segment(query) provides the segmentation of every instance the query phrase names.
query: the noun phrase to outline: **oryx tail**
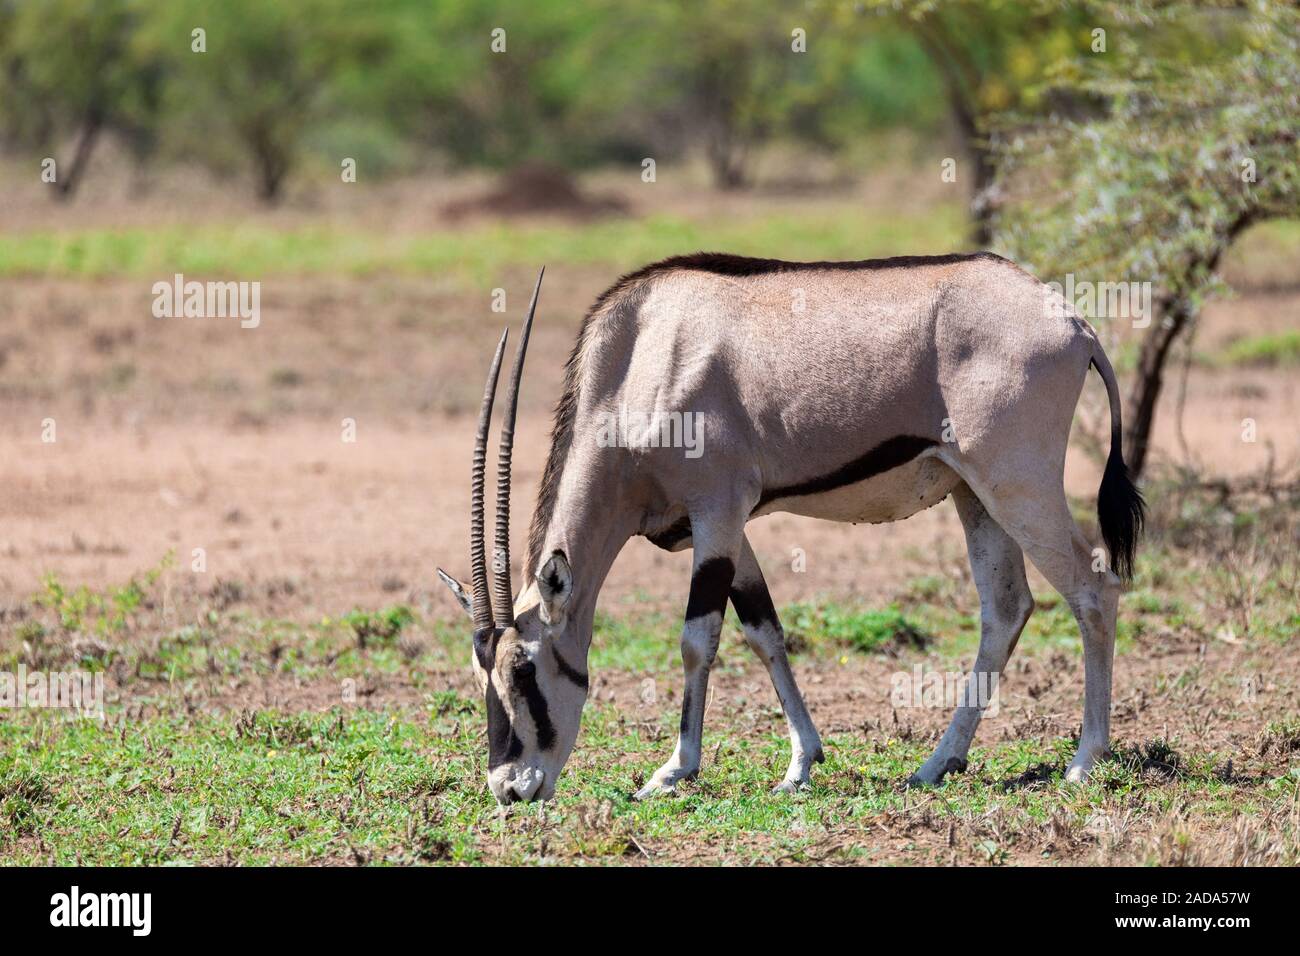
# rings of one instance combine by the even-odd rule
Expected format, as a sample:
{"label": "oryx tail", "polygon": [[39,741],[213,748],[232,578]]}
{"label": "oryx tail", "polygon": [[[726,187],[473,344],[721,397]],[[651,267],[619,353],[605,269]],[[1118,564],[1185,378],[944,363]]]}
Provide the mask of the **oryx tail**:
{"label": "oryx tail", "polygon": [[1122,580],[1128,581],[1132,576],[1137,539],[1141,532],[1145,517],[1145,503],[1141,493],[1134,483],[1123,458],[1122,444],[1121,404],[1115,372],[1098,342],[1091,361],[1104,382],[1109,399],[1111,423],[1111,445],[1098,494],[1098,519],[1102,535],[1110,555],[1113,568]]}

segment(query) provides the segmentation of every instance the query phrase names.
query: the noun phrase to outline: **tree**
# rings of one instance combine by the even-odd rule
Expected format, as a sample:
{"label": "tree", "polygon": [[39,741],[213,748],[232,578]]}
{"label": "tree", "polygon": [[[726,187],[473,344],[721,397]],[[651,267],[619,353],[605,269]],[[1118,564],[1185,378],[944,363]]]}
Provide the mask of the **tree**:
{"label": "tree", "polygon": [[[49,0],[43,3],[22,2],[4,5],[0,18],[0,119],[9,138],[29,149],[42,150],[56,160],[55,198],[70,200],[81,183],[97,143],[106,131],[121,133],[140,155],[148,152],[157,126],[161,64],[139,41],[139,29],[144,13],[142,6],[129,0]],[[62,144],[71,138],[71,153],[63,156]]]}
{"label": "tree", "polygon": [[[1126,407],[1126,462],[1136,475],[1147,463],[1151,433],[1170,349],[1194,324],[1206,298],[1222,289],[1215,271],[1224,253],[1247,227],[1271,218],[1300,216],[1300,153],[1297,149],[1296,117],[1300,107],[1300,10],[1262,0],[1232,4],[1144,1],[1095,4],[1098,21],[1108,23],[1116,55],[1075,61],[1062,71],[1062,79],[1110,104],[1104,116],[1080,121],[1058,117],[1028,125],[1007,123],[1000,142],[1000,181],[1014,197],[997,217],[998,240],[1011,254],[1046,277],[1075,273],[1110,281],[1151,282],[1156,317],[1142,336],[1135,377]],[[1200,46],[1218,49],[1218,55],[1196,56],[1196,45],[1168,40],[1189,29],[1200,33]]]}
{"label": "tree", "polygon": [[[220,168],[225,162],[224,140],[236,142],[253,167],[259,199],[272,204],[280,199],[285,180],[300,160],[306,133],[332,108],[338,77],[348,69],[383,59],[389,41],[382,16],[369,17],[340,0],[295,0],[291,3],[265,3],[258,0],[224,0],[217,4],[178,0],[157,17],[150,35],[152,44],[167,55],[175,77],[168,87],[168,110],[174,136],[181,148]],[[201,50],[193,32],[202,29]]]}
{"label": "tree", "polygon": [[714,184],[725,191],[747,185],[756,146],[795,129],[801,118],[816,113],[846,89],[845,77],[829,67],[834,64],[847,69],[851,62],[851,45],[865,35],[864,25],[847,9],[835,4],[814,4],[793,10],[784,4],[751,0],[716,0],[707,4],[677,2],[646,6],[644,24],[638,31],[645,45],[658,52],[661,60],[647,77],[644,95],[667,103],[700,141]]}
{"label": "tree", "polygon": [[1041,82],[1054,63],[1087,48],[1090,41],[1083,10],[1078,4],[1041,1],[1018,4],[998,4],[928,0],[870,0],[866,9],[902,25],[916,37],[941,81],[943,92],[970,171],[972,242],[986,248],[992,241],[992,220],[996,207],[997,154],[991,147],[989,134],[998,117],[1009,111],[1025,113],[1049,110],[1087,111],[1092,105],[1074,89],[1046,91]]}

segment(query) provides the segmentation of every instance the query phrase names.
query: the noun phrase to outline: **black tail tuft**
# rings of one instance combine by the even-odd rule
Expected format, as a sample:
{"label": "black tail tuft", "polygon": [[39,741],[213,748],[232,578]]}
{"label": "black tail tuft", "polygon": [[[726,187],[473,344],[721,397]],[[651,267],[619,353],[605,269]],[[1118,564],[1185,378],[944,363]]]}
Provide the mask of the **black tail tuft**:
{"label": "black tail tuft", "polygon": [[1112,443],[1098,494],[1098,517],[1102,535],[1110,554],[1112,566],[1121,579],[1127,582],[1132,578],[1137,540],[1141,532],[1145,518],[1145,503],[1141,493],[1132,480],[1123,458],[1120,446],[1120,435],[1112,436]]}

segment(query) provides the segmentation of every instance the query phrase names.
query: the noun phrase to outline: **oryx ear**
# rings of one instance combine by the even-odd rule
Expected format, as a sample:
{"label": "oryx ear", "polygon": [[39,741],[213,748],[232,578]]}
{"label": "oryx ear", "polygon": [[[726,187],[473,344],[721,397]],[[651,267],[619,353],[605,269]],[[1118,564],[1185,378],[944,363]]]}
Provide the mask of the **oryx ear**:
{"label": "oryx ear", "polygon": [[541,599],[541,616],[544,623],[554,624],[560,619],[572,593],[572,574],[567,558],[563,551],[554,551],[536,574],[536,581]]}
{"label": "oryx ear", "polygon": [[440,578],[452,592],[457,601],[467,613],[472,615],[473,611],[472,596],[463,584],[440,568],[436,571]]}

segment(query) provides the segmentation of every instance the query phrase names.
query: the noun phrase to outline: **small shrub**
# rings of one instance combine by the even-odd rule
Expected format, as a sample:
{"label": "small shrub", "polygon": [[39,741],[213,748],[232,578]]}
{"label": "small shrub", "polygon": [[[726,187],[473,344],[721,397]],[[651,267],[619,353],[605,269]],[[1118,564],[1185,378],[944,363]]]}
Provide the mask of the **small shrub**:
{"label": "small shrub", "polygon": [[377,612],[364,612],[356,609],[342,619],[353,630],[360,648],[365,649],[373,643],[377,646],[390,646],[395,644],[403,629],[415,619],[411,609],[400,604]]}
{"label": "small shrub", "polygon": [[43,590],[32,598],[35,604],[48,609],[57,615],[60,627],[67,633],[89,633],[106,637],[123,632],[141,608],[145,606],[150,591],[161,575],[172,564],[173,554],[169,551],[158,565],[144,573],[141,580],[133,577],[124,585],[101,592],[82,586],[72,589],[66,587],[52,571],[42,578]]}
{"label": "small shrub", "polygon": [[925,648],[933,638],[912,624],[895,604],[883,609],[856,610],[832,604],[815,605],[807,604],[796,604],[788,607],[782,617],[789,622],[789,630],[808,642],[828,641],[845,646],[860,652],[876,652],[895,653],[904,648]]}

